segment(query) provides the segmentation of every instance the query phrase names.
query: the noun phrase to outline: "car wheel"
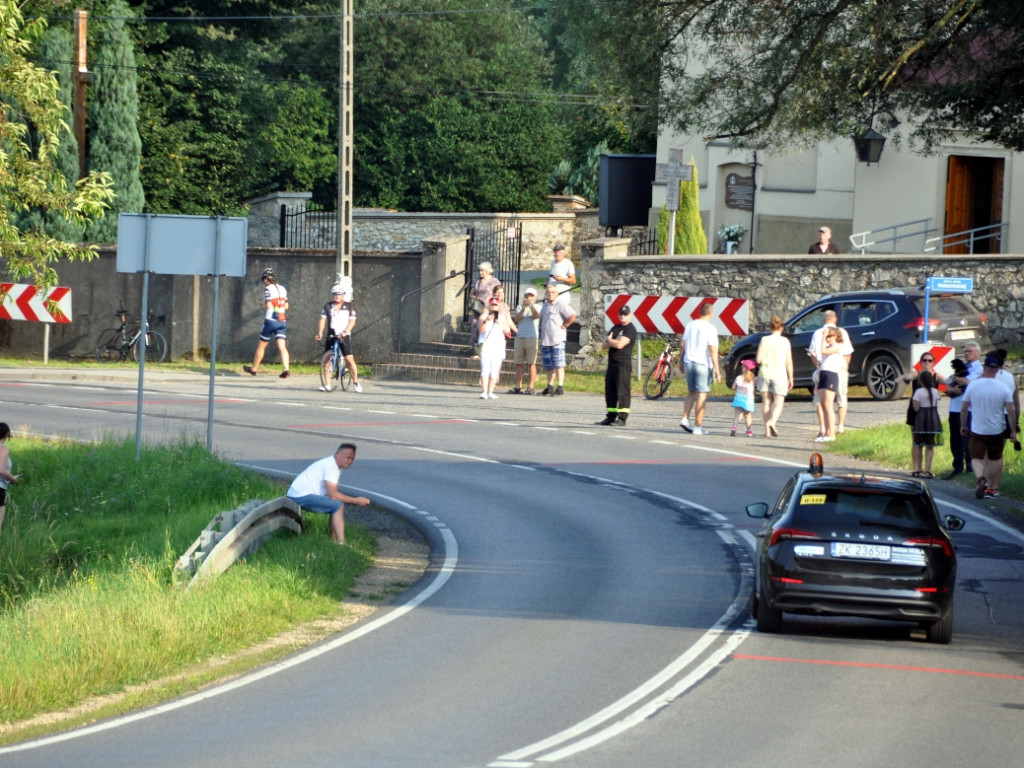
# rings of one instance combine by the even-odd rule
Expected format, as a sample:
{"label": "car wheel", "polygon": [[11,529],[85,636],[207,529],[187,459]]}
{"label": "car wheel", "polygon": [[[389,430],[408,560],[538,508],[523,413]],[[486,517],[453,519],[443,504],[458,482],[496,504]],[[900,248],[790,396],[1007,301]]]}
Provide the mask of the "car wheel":
{"label": "car wheel", "polygon": [[874,400],[891,400],[902,396],[906,384],[901,379],[902,369],[898,361],[889,354],[881,354],[871,359],[865,372],[865,385]]}
{"label": "car wheel", "polygon": [[782,611],[767,606],[761,597],[755,596],[753,607],[753,611],[756,621],[756,625],[759,632],[774,633],[781,631],[782,625]]}
{"label": "car wheel", "polygon": [[950,644],[953,634],[953,609],[951,605],[945,616],[939,620],[926,625],[926,635],[928,642],[940,644]]}

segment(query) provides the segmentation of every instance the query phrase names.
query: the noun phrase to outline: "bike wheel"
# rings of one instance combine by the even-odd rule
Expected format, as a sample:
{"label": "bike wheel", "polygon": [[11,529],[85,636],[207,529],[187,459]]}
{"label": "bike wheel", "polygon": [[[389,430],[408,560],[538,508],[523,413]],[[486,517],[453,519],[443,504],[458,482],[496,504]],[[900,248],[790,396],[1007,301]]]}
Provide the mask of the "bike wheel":
{"label": "bike wheel", "polygon": [[[154,331],[148,331],[149,338],[146,351],[146,358],[147,362],[160,363],[166,360],[168,352],[168,347],[167,342],[161,333]],[[139,339],[132,346],[132,351],[133,359],[138,363],[139,357],[139,349],[143,336],[140,335]]]}
{"label": "bike wheel", "polygon": [[333,391],[338,385],[338,380],[336,376],[336,365],[335,354],[333,349],[323,353],[320,363],[320,377],[323,388],[327,391]]}
{"label": "bike wheel", "polygon": [[342,390],[348,390],[352,385],[352,378],[350,370],[344,360],[339,361],[340,368],[338,378]]}
{"label": "bike wheel", "polygon": [[125,356],[122,347],[122,342],[119,330],[111,328],[103,331],[98,338],[96,348],[96,358],[98,362],[112,362],[123,360]]}
{"label": "bike wheel", "polygon": [[659,360],[648,372],[644,380],[643,389],[644,395],[646,399],[652,400],[660,398],[668,391],[673,375],[673,369],[671,361],[665,361]]}

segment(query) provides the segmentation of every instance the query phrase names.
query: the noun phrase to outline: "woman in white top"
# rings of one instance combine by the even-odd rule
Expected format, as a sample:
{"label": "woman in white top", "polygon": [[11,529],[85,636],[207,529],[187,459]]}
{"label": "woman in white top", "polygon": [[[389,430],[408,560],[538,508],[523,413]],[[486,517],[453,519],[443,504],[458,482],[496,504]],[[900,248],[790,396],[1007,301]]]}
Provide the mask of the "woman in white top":
{"label": "woman in white top", "polygon": [[756,361],[759,367],[759,376],[762,382],[763,415],[766,437],[778,437],[777,427],[788,391],[793,388],[793,366],[791,344],[788,338],[782,335],[784,324],[780,316],[776,314],[772,317],[769,335],[762,337],[758,347]]}
{"label": "woman in white top", "polygon": [[816,438],[814,442],[831,442],[835,440],[834,432],[835,428],[832,408],[839,385],[839,373],[845,364],[842,352],[843,346],[840,331],[836,328],[830,328],[826,331],[822,344],[822,350],[823,358],[819,373],[817,388],[822,405],[824,426],[823,434]]}
{"label": "woman in white top", "polygon": [[7,490],[10,483],[17,483],[21,476],[12,474],[12,462],[6,442],[11,433],[9,425],[0,421],[0,529],[5,515]]}

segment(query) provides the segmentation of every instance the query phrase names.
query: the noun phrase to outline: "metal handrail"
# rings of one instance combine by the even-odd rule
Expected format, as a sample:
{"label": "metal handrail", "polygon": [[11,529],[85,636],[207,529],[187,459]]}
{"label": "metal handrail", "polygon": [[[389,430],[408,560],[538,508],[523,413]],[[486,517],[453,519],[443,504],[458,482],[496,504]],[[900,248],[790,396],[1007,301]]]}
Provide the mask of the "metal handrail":
{"label": "metal handrail", "polygon": [[466,283],[459,292],[460,293],[469,285],[469,272],[465,270],[460,271],[452,270],[448,276],[440,279],[428,285],[409,292],[400,297],[399,303],[397,349],[398,354],[402,354],[403,307],[404,308],[404,300],[410,296],[422,293],[447,281],[456,277],[462,276],[466,278]]}
{"label": "metal handrail", "polygon": [[973,254],[976,241],[989,239],[998,235],[1000,246],[999,254],[1003,252],[1003,245],[1005,241],[1005,231],[1009,225],[1008,221],[1003,223],[993,224],[931,238],[925,241],[924,253],[928,253],[938,250],[939,253],[944,253],[946,247],[968,244],[968,253]]}
{"label": "metal handrail", "polygon": [[[925,246],[929,242],[928,236],[937,231],[936,227],[929,226],[932,221],[931,217],[915,220],[873,230],[852,234],[848,237],[852,247],[863,255],[870,246],[886,243],[892,243],[891,253],[896,254],[896,243],[906,238],[921,236]],[[867,242],[867,238],[874,235],[891,231],[893,236]],[[910,232],[900,233],[901,228],[914,226],[924,225],[922,229]]]}

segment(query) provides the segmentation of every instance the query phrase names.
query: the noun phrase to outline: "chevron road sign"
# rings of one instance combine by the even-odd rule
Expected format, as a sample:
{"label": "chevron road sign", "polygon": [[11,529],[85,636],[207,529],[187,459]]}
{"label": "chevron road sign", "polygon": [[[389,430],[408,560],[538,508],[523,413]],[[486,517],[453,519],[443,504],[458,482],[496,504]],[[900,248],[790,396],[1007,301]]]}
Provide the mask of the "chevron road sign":
{"label": "chevron road sign", "polygon": [[48,323],[71,323],[71,290],[66,287],[55,287],[43,294],[33,285],[6,283],[0,283],[0,319],[30,321]]}
{"label": "chevron road sign", "polygon": [[682,334],[690,320],[699,318],[700,308],[705,302],[714,304],[711,321],[722,335],[745,336],[749,333],[749,301],[745,299],[718,297],[687,297],[620,295],[609,294],[604,296],[605,312],[605,329],[609,329],[618,322],[618,311],[624,305],[628,305],[633,315],[633,323],[641,333]]}

